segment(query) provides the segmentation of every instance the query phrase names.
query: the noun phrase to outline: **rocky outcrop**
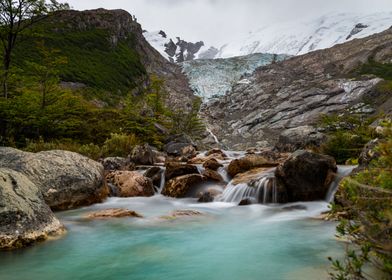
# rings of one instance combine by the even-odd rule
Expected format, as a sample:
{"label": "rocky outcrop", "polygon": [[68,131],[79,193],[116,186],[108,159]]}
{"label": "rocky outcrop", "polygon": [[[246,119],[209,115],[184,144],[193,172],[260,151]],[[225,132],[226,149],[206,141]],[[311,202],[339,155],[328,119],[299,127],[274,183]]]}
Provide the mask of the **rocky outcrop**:
{"label": "rocky outcrop", "polygon": [[191,174],[199,174],[199,172],[196,166],[188,164],[183,164],[175,162],[168,162],[166,165],[165,176],[166,180],[169,180],[176,177]]}
{"label": "rocky outcrop", "polygon": [[63,226],[56,218],[47,204],[46,204],[39,187],[37,186],[23,174],[7,168],[0,168],[0,250],[21,248],[46,239],[50,236],[62,234],[66,231]]}
{"label": "rocky outcrop", "polygon": [[277,149],[282,152],[293,152],[299,149],[303,148],[314,147],[318,147],[327,140],[327,136],[319,131],[315,128],[311,126],[299,126],[299,127],[288,129],[283,131],[279,136],[276,146]]}
{"label": "rocky outcrop", "polygon": [[142,218],[143,216],[134,211],[126,209],[118,208],[114,208],[110,209],[106,209],[88,213],[84,216],[88,219],[101,219],[114,218],[133,217],[138,218]]}
{"label": "rocky outcrop", "polygon": [[105,184],[103,172],[103,166],[99,163],[76,153],[58,150],[52,151],[46,151],[38,153],[30,153],[17,150],[12,148],[0,147],[0,167],[6,167],[22,173],[28,177],[41,191],[46,202],[53,210],[61,210],[70,209],[99,202],[106,198],[108,194],[108,190]]}
{"label": "rocky outcrop", "polygon": [[252,169],[262,167],[273,167],[278,165],[279,163],[271,160],[263,156],[259,155],[248,155],[242,158],[238,159],[236,159],[231,161],[228,167],[228,174],[232,177],[233,177],[240,173],[243,173]]}
{"label": "rocky outcrop", "polygon": [[112,196],[125,197],[136,197],[138,196],[149,197],[154,195],[153,183],[151,179],[146,177],[135,171],[116,171],[108,174],[106,178],[110,187]]}
{"label": "rocky outcrop", "polygon": [[[246,77],[247,83],[236,84],[228,94],[210,101],[201,109],[201,115],[206,119],[207,125],[223,145],[233,149],[245,149],[251,146],[255,147],[267,145],[274,146],[283,131],[303,126],[312,126],[316,125],[322,114],[330,114],[357,111],[357,106],[365,106],[370,99],[370,106],[372,110],[362,110],[361,115],[371,114],[379,105],[371,103],[379,98],[373,89],[382,80],[375,77],[357,74],[355,80],[348,78],[349,74],[358,70],[361,64],[366,63],[370,59],[383,63],[389,63],[392,56],[391,44],[392,40],[392,28],[384,32],[362,39],[355,40],[327,49],[316,51],[259,68],[252,74]],[[309,129],[311,139],[315,132]]]}
{"label": "rocky outcrop", "polygon": [[152,148],[147,144],[143,145],[134,147],[130,155],[130,157],[131,161],[138,165],[153,165],[154,163],[154,154]]}
{"label": "rocky outcrop", "polygon": [[294,153],[282,164],[276,168],[275,175],[279,192],[279,202],[313,201],[318,200],[324,200],[328,192],[330,186],[336,176],[337,168],[335,160],[331,157],[302,150],[300,150]]}
{"label": "rocky outcrop", "polygon": [[190,175],[185,175],[173,178],[167,182],[166,183],[164,188],[162,192],[163,195],[176,198],[183,198],[189,196],[192,191],[194,187],[202,183],[205,179],[202,175],[196,174],[188,174]]}

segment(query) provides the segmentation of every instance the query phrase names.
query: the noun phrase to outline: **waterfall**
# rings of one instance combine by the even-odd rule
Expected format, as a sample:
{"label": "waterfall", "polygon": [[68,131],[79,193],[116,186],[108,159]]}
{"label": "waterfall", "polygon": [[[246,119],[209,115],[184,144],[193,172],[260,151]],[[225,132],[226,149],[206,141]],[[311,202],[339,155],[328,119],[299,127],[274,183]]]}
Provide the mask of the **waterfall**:
{"label": "waterfall", "polygon": [[248,183],[243,183],[235,185],[232,181],[225,189],[221,196],[217,200],[225,202],[233,202],[238,203],[245,199],[249,199],[254,202],[259,203],[265,204],[272,203],[277,203],[278,199],[277,200],[278,195],[277,190],[274,174],[274,170],[262,173],[259,178],[255,179]]}
{"label": "waterfall", "polygon": [[332,182],[329,188],[329,190],[325,199],[326,201],[330,203],[333,202],[334,198],[338,188],[340,181],[345,177],[349,176],[352,172],[357,166],[349,166],[339,165],[335,180]]}
{"label": "waterfall", "polygon": [[216,144],[220,144],[220,143],[217,137],[211,130],[212,129],[206,128],[206,131],[213,137]]}

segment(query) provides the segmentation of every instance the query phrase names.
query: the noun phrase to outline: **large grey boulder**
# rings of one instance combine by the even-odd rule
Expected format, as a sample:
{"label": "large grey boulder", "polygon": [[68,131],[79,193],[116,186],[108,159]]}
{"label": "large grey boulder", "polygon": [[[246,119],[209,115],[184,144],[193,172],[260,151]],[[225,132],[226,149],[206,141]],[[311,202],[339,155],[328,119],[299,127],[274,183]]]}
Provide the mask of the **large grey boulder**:
{"label": "large grey boulder", "polygon": [[41,191],[46,203],[54,210],[65,210],[100,202],[108,196],[108,190],[105,183],[103,166],[99,163],[76,153],[58,150],[35,153],[24,152],[16,149],[4,147],[0,147],[0,167],[9,168],[22,173],[28,177]]}
{"label": "large grey boulder", "polygon": [[326,141],[327,139],[326,135],[322,133],[317,131],[317,129],[311,126],[300,126],[298,127],[284,130],[280,135],[276,147],[280,152],[293,152],[300,149],[304,149],[310,147],[319,147],[322,143]]}
{"label": "large grey boulder", "polygon": [[6,250],[24,247],[38,241],[42,241],[53,235],[57,235],[66,232],[63,226],[56,218],[49,207],[45,202],[40,189],[23,174],[7,168],[0,168],[0,250]]}

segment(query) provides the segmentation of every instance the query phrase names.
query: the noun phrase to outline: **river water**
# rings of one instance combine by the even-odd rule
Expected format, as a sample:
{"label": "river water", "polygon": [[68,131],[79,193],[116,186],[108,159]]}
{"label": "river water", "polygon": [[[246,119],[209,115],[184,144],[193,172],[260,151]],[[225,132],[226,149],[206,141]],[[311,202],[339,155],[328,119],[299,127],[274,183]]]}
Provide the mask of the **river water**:
{"label": "river water", "polygon": [[[327,279],[329,266],[328,256],[336,257],[343,253],[343,245],[334,239],[335,223],[320,221],[312,218],[329,207],[325,202],[302,203],[290,205],[254,205],[237,207],[234,203],[218,202],[203,204],[196,203],[196,199],[172,199],[157,195],[150,198],[110,198],[105,203],[56,214],[67,228],[68,233],[60,239],[48,241],[23,250],[8,252],[0,252],[0,280],[14,280],[111,279],[152,279],[175,279],[244,280]],[[144,218],[126,218],[103,220],[89,220],[84,218],[85,214],[91,211],[119,207],[134,210],[142,214]],[[161,218],[175,210],[195,209],[204,215],[172,219]]]}

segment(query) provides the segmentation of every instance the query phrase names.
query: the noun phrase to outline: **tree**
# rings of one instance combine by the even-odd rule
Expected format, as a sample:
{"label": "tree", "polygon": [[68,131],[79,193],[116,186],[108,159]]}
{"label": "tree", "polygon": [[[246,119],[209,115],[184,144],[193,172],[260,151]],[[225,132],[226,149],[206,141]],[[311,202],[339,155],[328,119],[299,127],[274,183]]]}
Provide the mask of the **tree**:
{"label": "tree", "polygon": [[45,108],[47,104],[47,100],[50,93],[54,92],[58,89],[58,85],[60,81],[59,73],[60,75],[59,66],[67,63],[67,58],[59,55],[60,51],[56,49],[50,49],[46,48],[44,41],[38,41],[37,44],[37,49],[39,53],[40,57],[40,63],[32,62],[27,62],[28,67],[30,70],[33,81],[39,85],[39,91],[41,95],[41,109]]}
{"label": "tree", "polygon": [[68,4],[59,3],[55,0],[51,0],[48,4],[45,0],[0,0],[0,38],[3,50],[3,78],[2,82],[3,88],[3,94],[6,99],[8,96],[8,80],[12,57],[12,53],[15,47],[19,34],[37,22],[43,19],[49,13],[58,10],[70,9]]}

